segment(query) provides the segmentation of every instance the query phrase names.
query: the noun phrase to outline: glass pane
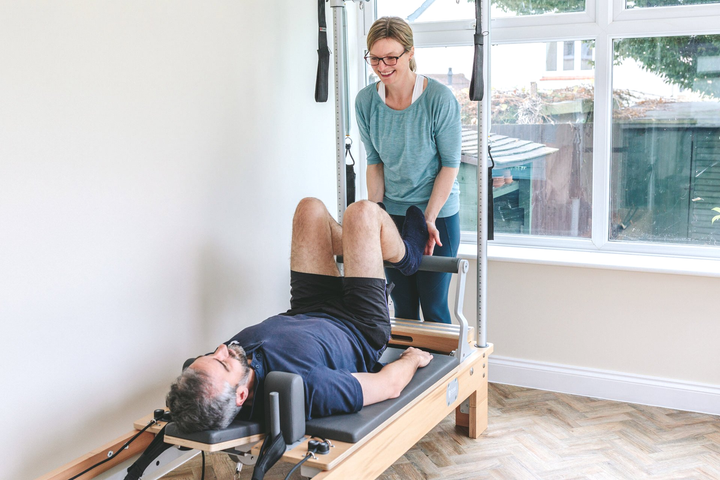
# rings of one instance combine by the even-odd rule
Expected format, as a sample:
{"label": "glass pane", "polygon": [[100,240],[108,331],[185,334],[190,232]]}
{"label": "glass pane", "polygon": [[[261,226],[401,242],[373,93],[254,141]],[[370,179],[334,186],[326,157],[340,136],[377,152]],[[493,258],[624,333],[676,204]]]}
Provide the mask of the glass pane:
{"label": "glass pane", "polygon": [[720,0],[626,0],[626,9],[659,7],[672,6],[694,5],[707,4],[720,3]]}
{"label": "glass pane", "polygon": [[405,19],[409,23],[416,23],[474,19],[475,15],[474,1],[462,0],[377,0],[377,16],[398,16]]}
{"label": "glass pane", "polygon": [[720,207],[720,81],[720,35],[620,39],[614,42],[611,196],[611,225],[609,236],[611,240],[703,244],[716,244],[720,239],[720,222],[713,225],[712,220],[717,213],[711,209]]}
{"label": "glass pane", "polygon": [[585,11],[585,0],[491,0],[491,18],[513,17],[535,15],[563,13],[581,12]]}
{"label": "glass pane", "polygon": [[[594,95],[594,70],[580,70],[581,61],[575,61],[575,52],[580,52],[580,41],[543,43],[498,45],[492,47],[491,99],[492,119],[490,146],[495,165],[493,172],[494,224],[496,233],[582,237],[591,237],[592,154]],[[555,55],[559,51],[572,56],[572,61],[563,65],[563,71],[548,71],[548,56]]]}
{"label": "glass pane", "polygon": [[[474,0],[377,0],[377,16],[398,16],[404,18],[410,23],[415,23],[475,19]],[[584,12],[585,8],[585,0],[492,0],[491,7],[491,18],[498,18],[559,13]]]}
{"label": "glass pane", "polygon": [[478,103],[469,100],[469,90],[473,60],[473,47],[440,47],[438,48],[416,48],[416,60],[419,73],[434,79],[448,86],[454,94],[461,106],[461,116],[463,127],[463,144],[460,170],[458,176],[458,180],[460,184],[460,216],[461,230],[475,232],[477,223],[477,179]]}

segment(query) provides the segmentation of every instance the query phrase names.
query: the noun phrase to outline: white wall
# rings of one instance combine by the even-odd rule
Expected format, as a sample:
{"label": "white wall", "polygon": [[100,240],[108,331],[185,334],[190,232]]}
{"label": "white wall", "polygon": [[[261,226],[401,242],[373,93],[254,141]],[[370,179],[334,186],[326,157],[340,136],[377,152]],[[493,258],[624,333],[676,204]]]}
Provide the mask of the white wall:
{"label": "white wall", "polygon": [[0,406],[2,478],[23,479],[36,477],[132,429],[132,422],[164,404],[164,393],[186,357],[208,351],[241,328],[287,308],[290,221],[296,201],[307,195],[318,196],[334,207],[335,175],[333,94],[326,105],[313,102],[317,40],[317,13],[312,3],[249,1],[26,1],[0,0],[0,358],[2,362]]}
{"label": "white wall", "polygon": [[[684,382],[720,387],[720,324],[718,296],[720,279],[686,275],[488,261],[488,311],[487,340],[495,345],[494,355],[525,361],[555,364]],[[474,319],[476,306],[476,269],[469,271],[464,314]],[[494,380],[491,364],[489,381]],[[612,396],[609,391],[602,396]]]}

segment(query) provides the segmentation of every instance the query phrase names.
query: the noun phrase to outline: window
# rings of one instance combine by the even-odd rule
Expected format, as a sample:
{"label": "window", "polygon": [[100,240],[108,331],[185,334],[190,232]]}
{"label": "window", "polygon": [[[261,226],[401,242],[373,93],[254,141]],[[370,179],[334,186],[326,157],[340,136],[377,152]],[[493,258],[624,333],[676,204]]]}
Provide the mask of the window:
{"label": "window", "polygon": [[720,35],[686,36],[615,39],[614,44],[612,142],[611,215],[609,238],[614,241],[641,241],[645,242],[714,245],[720,243],[720,230],[711,220],[717,214],[712,209],[720,206],[720,80]]}
{"label": "window", "polygon": [[[720,34],[712,34],[720,23],[720,0],[492,0],[489,67],[490,147],[496,166],[493,173],[495,244],[568,248],[597,251],[720,257],[720,222],[712,223],[720,208]],[[444,80],[463,106],[463,160],[461,168],[461,226],[470,240],[475,224],[478,110],[463,85],[471,77],[473,1],[462,0],[375,0],[378,15],[401,15],[414,26],[419,72]]]}
{"label": "window", "polygon": [[[551,42],[546,44],[546,70],[549,72],[559,71],[572,72],[580,70],[593,70],[593,61],[592,59],[593,49],[591,41],[565,41],[563,42]],[[557,59],[562,57],[563,61],[559,66]]]}
{"label": "window", "polygon": [[[494,219],[496,233],[580,237],[591,238],[593,114],[594,110],[593,71],[581,71],[580,57],[575,55],[583,41],[565,41],[548,43],[519,43],[494,45],[491,50],[491,126],[490,147],[495,166],[493,173]],[[563,61],[558,65],[549,60],[558,58],[557,52],[563,53]],[[557,72],[552,67],[561,67]]]}
{"label": "window", "polygon": [[649,8],[658,7],[677,6],[701,5],[708,4],[719,3],[718,0],[627,0],[625,3],[625,8],[629,9],[640,8]]}

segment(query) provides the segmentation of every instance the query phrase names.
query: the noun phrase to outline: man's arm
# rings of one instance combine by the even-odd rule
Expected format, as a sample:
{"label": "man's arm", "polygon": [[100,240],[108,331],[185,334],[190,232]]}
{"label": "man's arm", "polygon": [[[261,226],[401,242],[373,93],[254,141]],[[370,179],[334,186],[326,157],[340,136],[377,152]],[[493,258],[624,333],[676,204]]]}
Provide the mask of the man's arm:
{"label": "man's arm", "polygon": [[417,369],[425,366],[433,359],[431,354],[413,347],[409,348],[403,352],[398,360],[388,364],[378,373],[353,373],[352,375],[360,382],[363,395],[363,407],[389,399],[398,397],[413,377]]}

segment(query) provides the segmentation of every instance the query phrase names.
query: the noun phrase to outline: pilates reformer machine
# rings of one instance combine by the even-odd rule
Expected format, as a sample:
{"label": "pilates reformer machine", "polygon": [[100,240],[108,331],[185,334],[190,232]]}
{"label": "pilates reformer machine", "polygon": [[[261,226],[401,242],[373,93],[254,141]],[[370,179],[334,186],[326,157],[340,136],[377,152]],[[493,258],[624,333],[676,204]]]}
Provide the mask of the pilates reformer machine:
{"label": "pilates reformer machine", "polygon": [[[131,432],[36,480],[62,480],[100,478],[107,480],[154,480],[162,477],[201,453],[210,452],[225,452],[236,462],[236,474],[245,466],[256,465],[263,439],[282,437],[281,461],[299,465],[301,477],[319,479],[365,479],[376,478],[454,410],[457,426],[467,427],[469,438],[477,438],[487,427],[488,358],[494,347],[486,342],[486,241],[488,233],[488,218],[483,199],[488,197],[487,140],[487,102],[482,102],[482,115],[479,121],[479,134],[477,269],[477,325],[470,326],[463,313],[465,285],[470,263],[464,258],[424,257],[420,269],[425,271],[448,272],[456,275],[453,315],[457,324],[450,325],[429,323],[413,320],[393,319],[390,344],[379,361],[386,363],[396,360],[405,347],[412,346],[433,352],[435,357],[426,367],[419,369],[399,397],[365,407],[359,412],[305,421],[303,382],[300,376],[284,372],[270,372],[266,378],[266,422],[255,422],[236,420],[225,429],[184,434],[177,429],[166,412],[161,409],[136,421]],[[345,1],[362,3],[368,0],[319,0],[320,5],[328,1],[333,10],[338,206],[338,221],[341,221],[347,203],[345,162],[347,93],[343,64],[346,56],[344,15]],[[481,11],[488,11],[488,0],[483,0],[476,3],[475,56],[471,98],[480,101],[484,90],[483,35],[488,29],[488,15],[481,16]],[[322,37],[324,32],[324,5],[321,11],[318,83],[328,68],[322,66]],[[322,87],[316,87],[316,99],[322,96]],[[195,359],[189,359],[182,368],[186,367]]]}
{"label": "pilates reformer machine", "polygon": [[[134,425],[136,430],[98,451],[95,457],[106,456],[108,452],[121,450],[124,440],[144,429],[154,418],[158,421],[142,432],[138,442],[131,445],[125,459],[149,447],[126,472],[127,465],[104,479],[110,480],[134,479],[157,480],[201,453],[225,452],[236,464],[236,474],[245,466],[256,465],[263,437],[282,435],[284,451],[280,460],[295,464],[301,463],[300,475],[307,478],[319,479],[375,479],[448,415],[455,411],[457,425],[467,427],[469,437],[476,438],[487,428],[488,357],[493,351],[492,344],[481,347],[477,344],[477,328],[470,326],[462,311],[469,262],[465,259],[438,257],[424,257],[421,266],[424,271],[449,272],[457,275],[453,313],[457,325],[427,324],[413,320],[393,319],[390,345],[383,354],[380,362],[387,363],[396,360],[406,346],[413,346],[434,352],[433,360],[425,367],[419,369],[399,397],[365,407],[358,413],[338,415],[305,421],[303,382],[300,376],[284,372],[270,372],[265,379],[266,406],[270,419],[266,423],[237,420],[224,429],[185,434],[163,419],[163,410],[137,420]],[[85,465],[94,463],[94,457],[89,457],[73,468],[45,476],[41,480],[69,480],[74,473],[82,472]],[[327,441],[327,452],[318,452],[311,446],[319,439]],[[193,357],[185,362],[184,368],[194,361]],[[89,473],[78,478],[92,478]],[[153,442],[156,434],[161,441]]]}

